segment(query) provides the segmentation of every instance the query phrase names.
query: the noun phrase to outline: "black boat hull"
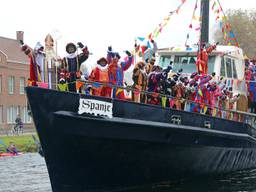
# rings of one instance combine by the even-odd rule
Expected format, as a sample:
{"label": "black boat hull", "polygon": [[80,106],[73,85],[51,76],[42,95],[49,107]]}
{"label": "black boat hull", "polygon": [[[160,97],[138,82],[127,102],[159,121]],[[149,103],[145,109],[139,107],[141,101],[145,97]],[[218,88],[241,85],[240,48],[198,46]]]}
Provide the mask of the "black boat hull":
{"label": "black boat hull", "polygon": [[[77,115],[80,95],[69,93],[62,93],[47,89],[33,88],[27,88],[27,94],[31,107],[34,120],[43,148],[53,190],[55,192],[99,190],[118,188],[155,183],[164,181],[201,175],[216,174],[252,168],[256,167],[256,141],[250,134],[249,128],[245,126],[240,129],[239,124],[234,124],[233,131],[227,131],[229,123],[224,121],[222,128],[211,129],[185,125],[177,125],[166,123],[170,110],[164,110],[159,107],[138,105],[137,109],[141,115],[138,119],[120,118],[124,114],[130,118],[129,108],[132,103],[117,100],[119,109],[114,105],[114,118],[95,117],[90,115]],[[151,107],[152,111],[162,122],[144,120],[142,116],[147,114],[143,107]],[[209,119],[216,122],[222,120],[214,119]],[[199,116],[194,121],[200,121]],[[181,112],[171,111],[176,114]],[[106,98],[96,98],[102,100]],[[155,116],[151,118],[155,120]]]}

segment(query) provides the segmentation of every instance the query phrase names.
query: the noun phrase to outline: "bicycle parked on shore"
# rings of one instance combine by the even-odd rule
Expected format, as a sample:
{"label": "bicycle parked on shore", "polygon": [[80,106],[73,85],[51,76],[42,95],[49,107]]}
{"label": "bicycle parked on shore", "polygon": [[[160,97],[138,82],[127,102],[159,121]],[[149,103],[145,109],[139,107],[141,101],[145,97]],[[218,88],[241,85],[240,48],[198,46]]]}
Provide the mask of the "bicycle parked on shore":
{"label": "bicycle parked on shore", "polygon": [[8,135],[16,136],[21,135],[23,134],[24,126],[24,125],[20,117],[19,118],[19,114],[15,120],[15,123],[12,127]]}

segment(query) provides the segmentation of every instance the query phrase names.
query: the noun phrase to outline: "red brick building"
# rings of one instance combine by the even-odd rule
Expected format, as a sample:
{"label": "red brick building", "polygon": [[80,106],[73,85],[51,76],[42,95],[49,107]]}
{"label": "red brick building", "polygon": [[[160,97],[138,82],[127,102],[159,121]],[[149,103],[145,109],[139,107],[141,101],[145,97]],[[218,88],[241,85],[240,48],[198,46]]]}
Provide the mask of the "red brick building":
{"label": "red brick building", "polygon": [[27,56],[22,52],[20,47],[19,40],[23,40],[23,35],[24,35],[22,31],[16,31],[17,39],[13,39],[2,37],[0,37],[0,129],[8,129],[12,127],[15,121],[17,114],[20,114],[21,119],[24,123],[25,128],[33,127],[32,120],[28,114],[27,107],[27,101],[24,89],[26,85],[27,80],[29,76],[29,65]]}

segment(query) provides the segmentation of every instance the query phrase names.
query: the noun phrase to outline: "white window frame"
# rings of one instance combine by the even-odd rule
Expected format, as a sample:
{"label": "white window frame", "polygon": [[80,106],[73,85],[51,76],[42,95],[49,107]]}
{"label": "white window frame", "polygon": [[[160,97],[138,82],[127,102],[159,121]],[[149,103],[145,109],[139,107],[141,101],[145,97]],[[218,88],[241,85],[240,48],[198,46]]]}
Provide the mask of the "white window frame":
{"label": "white window frame", "polygon": [[3,80],[2,75],[0,75],[0,95],[2,92],[2,84]]}
{"label": "white window frame", "polygon": [[9,76],[8,79],[8,93],[10,94],[14,94],[14,90],[15,78],[14,76]]}
{"label": "white window frame", "polygon": [[6,110],[7,116],[7,123],[10,124],[12,123],[12,108],[11,107],[7,107],[7,112]]}
{"label": "white window frame", "polygon": [[15,120],[19,112],[18,107],[16,106],[10,106],[8,107],[7,108],[7,124],[14,124],[15,122]]}
{"label": "white window frame", "polygon": [[20,77],[20,82],[19,80],[20,84],[20,90],[19,91],[21,95],[24,95],[25,93],[25,77]]}
{"label": "white window frame", "polygon": [[24,107],[22,107],[22,113],[21,111],[22,116],[21,116],[23,123],[29,123],[27,124],[32,123],[32,119],[30,115],[28,113],[28,107],[26,106]]}
{"label": "white window frame", "polygon": [[3,105],[0,105],[0,124],[3,124]]}

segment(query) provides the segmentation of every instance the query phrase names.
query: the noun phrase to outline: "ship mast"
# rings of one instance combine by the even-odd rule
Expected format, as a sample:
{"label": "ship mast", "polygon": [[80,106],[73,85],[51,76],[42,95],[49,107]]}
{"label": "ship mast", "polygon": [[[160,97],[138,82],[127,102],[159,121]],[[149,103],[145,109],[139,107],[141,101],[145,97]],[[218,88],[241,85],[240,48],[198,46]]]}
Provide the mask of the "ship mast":
{"label": "ship mast", "polygon": [[201,22],[202,22],[201,25],[201,31],[200,40],[200,44],[201,46],[203,42],[205,44],[209,42],[209,0],[201,0],[201,13],[200,11],[201,19],[202,19]]}

